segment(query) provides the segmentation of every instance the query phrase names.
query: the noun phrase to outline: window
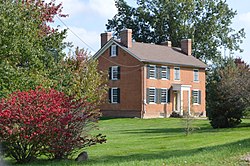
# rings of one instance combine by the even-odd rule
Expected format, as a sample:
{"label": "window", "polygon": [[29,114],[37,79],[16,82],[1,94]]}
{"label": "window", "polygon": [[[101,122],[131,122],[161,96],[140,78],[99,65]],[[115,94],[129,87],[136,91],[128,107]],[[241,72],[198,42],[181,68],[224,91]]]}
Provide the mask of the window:
{"label": "window", "polygon": [[162,66],[161,69],[161,78],[166,79],[170,79],[170,68],[165,66]]}
{"label": "window", "polygon": [[169,103],[170,101],[170,89],[164,88],[160,89],[152,87],[153,88],[147,88],[147,103],[155,103],[159,104],[164,103]]}
{"label": "window", "polygon": [[180,68],[178,67],[174,67],[174,80],[180,80]]}
{"label": "window", "polygon": [[167,95],[168,97],[167,93],[167,89],[161,89],[161,103],[167,103]]}
{"label": "window", "polygon": [[110,52],[110,56],[112,57],[117,56],[118,49],[117,45],[111,45]]}
{"label": "window", "polygon": [[193,104],[201,104],[201,91],[199,90],[193,90],[192,93],[192,98]]}
{"label": "window", "polygon": [[151,78],[156,78],[156,66],[154,65],[149,65],[148,68],[148,77]]}
{"label": "window", "polygon": [[116,80],[120,79],[120,67],[118,66],[113,66],[109,68],[109,79],[112,80]]}
{"label": "window", "polygon": [[120,89],[118,88],[110,88],[109,91],[109,102],[112,103],[120,103]]}
{"label": "window", "polygon": [[199,80],[199,70],[198,69],[194,69],[193,71],[194,75],[194,81],[198,82]]}
{"label": "window", "polygon": [[156,89],[154,88],[149,88],[148,92],[149,91],[148,97],[149,99],[149,103],[155,103],[156,101]]}

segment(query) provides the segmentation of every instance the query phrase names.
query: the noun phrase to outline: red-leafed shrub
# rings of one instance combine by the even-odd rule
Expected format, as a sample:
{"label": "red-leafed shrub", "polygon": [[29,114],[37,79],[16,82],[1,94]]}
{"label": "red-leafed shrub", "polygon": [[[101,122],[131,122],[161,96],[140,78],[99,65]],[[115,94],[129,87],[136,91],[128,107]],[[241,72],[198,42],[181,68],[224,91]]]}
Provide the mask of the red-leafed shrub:
{"label": "red-leafed shrub", "polygon": [[16,92],[10,95],[9,98],[2,99],[0,103],[0,141],[2,144],[4,149],[5,155],[12,157],[18,162],[28,162],[33,158],[43,154],[58,159],[66,158],[73,153],[82,148],[88,146],[93,145],[97,143],[101,143],[106,141],[103,135],[92,136],[88,134],[89,130],[97,120],[99,116],[99,112],[93,104],[89,103],[85,100],[75,100],[72,98],[68,97],[63,93],[52,89],[48,90],[41,88],[37,88],[36,90],[32,90],[25,92]]}

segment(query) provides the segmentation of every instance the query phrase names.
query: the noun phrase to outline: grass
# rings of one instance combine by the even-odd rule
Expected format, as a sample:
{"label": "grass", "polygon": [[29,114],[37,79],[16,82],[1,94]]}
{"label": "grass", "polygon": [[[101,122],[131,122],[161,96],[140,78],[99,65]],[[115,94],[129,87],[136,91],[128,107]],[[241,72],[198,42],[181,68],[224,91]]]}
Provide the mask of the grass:
{"label": "grass", "polygon": [[[78,163],[72,160],[58,161],[39,160],[25,165],[35,166],[42,165],[51,165],[55,166],[68,165],[76,166],[80,165],[93,166],[138,166],[142,166],[187,165],[213,165],[224,165],[228,166],[233,165],[248,165],[240,160],[241,156],[250,152],[250,120],[244,120],[242,124],[237,128],[227,129],[212,129],[208,120],[196,120],[192,121],[192,124],[195,129],[191,135],[186,136],[184,131],[185,123],[182,119],[131,119],[125,118],[123,119],[104,119],[99,122],[99,132],[107,136],[107,143],[105,144],[95,146],[85,149],[88,153],[89,157],[88,161]],[[7,163],[12,163],[12,160]]]}

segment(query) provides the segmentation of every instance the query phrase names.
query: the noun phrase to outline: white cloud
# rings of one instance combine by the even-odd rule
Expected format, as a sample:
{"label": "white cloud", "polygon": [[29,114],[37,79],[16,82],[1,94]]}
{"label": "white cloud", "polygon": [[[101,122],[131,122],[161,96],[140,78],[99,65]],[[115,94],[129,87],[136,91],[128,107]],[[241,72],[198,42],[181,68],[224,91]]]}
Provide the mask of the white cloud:
{"label": "white cloud", "polygon": [[115,6],[115,1],[113,0],[84,0],[86,1],[78,0],[61,0],[61,1],[63,5],[63,13],[65,14],[69,14],[70,16],[71,17],[76,16],[93,15],[97,15],[101,17],[107,18],[112,17],[117,13],[117,10]]}
{"label": "white cloud", "polygon": [[250,12],[246,12],[248,13],[243,13],[238,16],[239,20],[240,21],[245,24],[249,25],[250,27]]}
{"label": "white cloud", "polygon": [[[74,47],[79,46],[81,48],[88,48],[88,51],[90,51],[92,55],[93,54],[100,48],[98,48],[100,41],[100,34],[94,31],[89,31],[83,28],[75,27],[68,27],[71,29],[66,32],[68,32],[67,37],[65,40],[67,42],[73,42]],[[73,33],[70,31],[71,30],[75,33]],[[87,45],[85,44],[86,42],[87,44]],[[63,28],[65,28],[64,26]]]}

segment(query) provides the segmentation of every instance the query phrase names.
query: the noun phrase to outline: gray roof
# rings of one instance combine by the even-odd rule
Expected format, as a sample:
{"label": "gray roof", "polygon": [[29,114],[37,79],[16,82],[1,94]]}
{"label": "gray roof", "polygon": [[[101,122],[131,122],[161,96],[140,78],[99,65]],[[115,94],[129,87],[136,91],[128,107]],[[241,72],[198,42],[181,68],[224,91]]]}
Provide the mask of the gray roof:
{"label": "gray roof", "polygon": [[205,68],[208,66],[201,61],[193,56],[187,56],[186,54],[182,53],[180,48],[169,47],[161,45],[152,44],[146,43],[133,42],[131,49],[123,46],[121,47],[134,55],[133,56],[137,57],[140,61],[145,62],[154,63],[165,64],[169,64],[183,66],[189,66],[194,67]]}

